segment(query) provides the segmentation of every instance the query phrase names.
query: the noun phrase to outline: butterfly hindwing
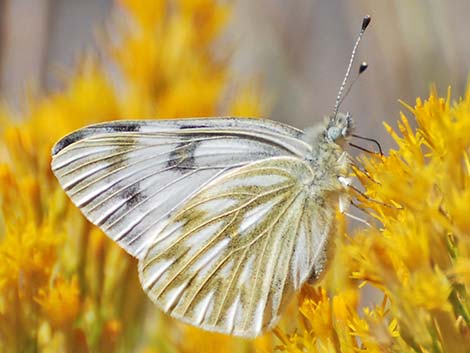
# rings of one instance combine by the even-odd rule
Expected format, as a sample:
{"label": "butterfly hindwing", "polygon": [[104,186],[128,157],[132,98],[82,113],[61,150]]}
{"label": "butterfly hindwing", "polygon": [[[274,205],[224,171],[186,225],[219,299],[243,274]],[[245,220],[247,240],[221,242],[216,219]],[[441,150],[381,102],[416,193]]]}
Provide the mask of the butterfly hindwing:
{"label": "butterfly hindwing", "polygon": [[282,124],[260,119],[218,118],[212,119],[157,120],[141,121],[119,121],[86,127],[67,136],[58,142],[53,149],[52,169],[63,187],[72,200],[92,223],[96,224],[108,235],[132,255],[140,257],[168,218],[203,187],[232,170],[256,161],[277,156],[301,156],[307,153],[310,146],[301,140],[301,131]]}
{"label": "butterfly hindwing", "polygon": [[324,254],[325,243],[331,230],[333,211],[329,206],[318,208],[318,199],[324,195],[312,195],[315,173],[307,163],[297,157],[274,157],[246,165],[221,176],[204,187],[174,213],[139,263],[139,272],[142,285],[151,299],[171,316],[208,330],[247,337],[255,337],[265,329],[273,326],[288,301],[312,273],[314,266]]}

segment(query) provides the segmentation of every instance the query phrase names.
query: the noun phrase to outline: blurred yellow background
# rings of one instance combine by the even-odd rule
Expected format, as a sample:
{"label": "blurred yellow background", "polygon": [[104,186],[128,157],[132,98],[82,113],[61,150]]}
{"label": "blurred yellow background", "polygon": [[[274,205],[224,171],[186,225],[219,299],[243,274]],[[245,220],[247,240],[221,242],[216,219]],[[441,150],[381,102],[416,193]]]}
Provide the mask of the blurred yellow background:
{"label": "blurred yellow background", "polygon": [[[361,45],[356,62],[365,60],[371,65],[343,105],[343,109],[353,112],[358,126],[358,132],[364,135],[377,137],[387,145],[389,141],[381,126],[381,122],[395,117],[401,108],[398,99],[413,103],[415,97],[427,95],[430,83],[435,83],[442,93],[450,83],[455,93],[462,93],[467,80],[470,67],[470,24],[468,20],[470,1],[395,0],[391,1],[359,0],[331,0],[327,1],[299,0],[240,0],[234,2],[235,10],[226,34],[230,38],[233,68],[245,76],[258,75],[262,78],[263,91],[268,93],[272,118],[302,128],[310,125],[331,111],[339,84],[344,74],[351,49],[364,14],[372,15],[372,23]],[[23,98],[26,86],[35,91],[58,89],[63,76],[77,61],[77,57],[90,50],[98,50],[96,38],[111,26],[113,18],[122,16],[115,8],[112,0],[4,0],[0,2],[1,20],[0,55],[1,59],[0,96],[17,105]]]}
{"label": "blurred yellow background", "polygon": [[[456,97],[463,96],[470,66],[470,25],[466,23],[470,8],[469,1],[325,1],[241,0],[234,2],[211,0],[0,0],[0,208],[0,352],[271,352],[276,346],[284,352],[356,352],[365,347],[371,352],[415,352],[450,352],[470,335],[469,283],[470,253],[468,210],[470,164],[467,133],[470,121],[470,94],[455,107],[436,95],[410,109],[420,125],[419,133],[408,126],[416,121],[403,119],[398,134],[381,126],[384,120],[396,126],[401,99],[413,105],[416,97],[427,97],[432,83],[444,97],[450,84]],[[314,124],[330,113],[364,14],[373,18],[358,53],[356,65],[364,59],[371,65],[341,107],[355,116],[358,133],[379,139],[386,148],[392,145],[391,134],[400,148],[386,157],[375,156],[362,160],[371,176],[355,171],[372,201],[358,197],[381,225],[352,237],[338,236],[338,250],[322,289],[306,286],[274,334],[269,333],[254,342],[204,332],[170,319],[150,304],[137,279],[136,261],[87,222],[70,202],[50,171],[50,148],[57,139],[75,129],[91,123],[119,118],[180,117],[224,114],[265,115],[301,128]],[[378,300],[373,308],[360,286],[366,282],[375,287]],[[340,234],[345,235],[345,225],[339,220]]]}

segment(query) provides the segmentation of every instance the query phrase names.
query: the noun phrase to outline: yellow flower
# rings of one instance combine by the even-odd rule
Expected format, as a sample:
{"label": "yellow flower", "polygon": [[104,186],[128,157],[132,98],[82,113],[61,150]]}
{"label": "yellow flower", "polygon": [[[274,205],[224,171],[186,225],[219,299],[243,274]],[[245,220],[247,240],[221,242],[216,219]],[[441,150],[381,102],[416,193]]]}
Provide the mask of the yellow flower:
{"label": "yellow flower", "polygon": [[0,182],[4,189],[0,196],[4,228],[0,244],[0,296],[13,289],[20,298],[34,296],[37,290],[47,282],[52,270],[56,257],[56,247],[60,242],[62,238],[61,234],[56,232],[52,224],[54,220],[52,216],[41,221],[41,202],[39,193],[40,187],[37,180],[30,177],[20,178],[5,166],[0,166]]}
{"label": "yellow flower", "polygon": [[[405,114],[401,114],[397,133],[388,125],[384,125],[398,145],[398,149],[389,151],[387,156],[365,156],[360,159],[361,168],[355,168],[355,174],[363,186],[366,197],[353,192],[361,204],[376,220],[372,228],[359,231],[352,237],[338,238],[338,251],[324,284],[330,296],[324,296],[319,300],[316,295],[305,296],[299,310],[313,329],[298,333],[278,333],[284,343],[281,347],[284,352],[313,352],[321,352],[325,350],[324,338],[337,343],[327,348],[334,352],[466,352],[470,330],[470,278],[468,268],[470,264],[470,229],[469,225],[470,203],[470,134],[470,87],[464,98],[452,104],[449,91],[446,98],[439,98],[434,90],[426,102],[418,99],[415,108],[405,105],[414,116],[418,127],[414,129]],[[375,298],[385,298],[381,305],[367,306],[372,286]],[[364,281],[354,284],[354,280]],[[356,306],[358,302],[366,306]],[[348,297],[351,292],[357,294]]]}
{"label": "yellow flower", "polygon": [[448,299],[450,295],[451,289],[450,283],[443,273],[437,269],[432,272],[429,269],[413,272],[408,279],[409,283],[406,283],[397,294],[400,300],[410,303],[417,308],[421,307],[428,311],[439,310],[450,311],[451,307]]}
{"label": "yellow flower", "polygon": [[38,295],[35,299],[39,304],[52,325],[59,328],[69,325],[76,319],[80,309],[80,295],[77,277],[73,277],[69,282],[60,277],[56,279],[51,287],[47,289],[40,289]]}
{"label": "yellow flower", "polygon": [[[469,94],[460,102],[451,105],[449,91],[447,99],[439,98],[434,91],[428,101],[417,100],[415,108],[408,107],[415,116],[418,126],[417,131],[412,130],[407,118],[403,114],[399,124],[400,136],[387,126],[400,149],[390,152],[390,157],[362,159],[371,179],[361,177],[367,193],[372,200],[363,200],[363,204],[371,209],[383,226],[383,231],[368,232],[370,246],[367,255],[357,260],[362,272],[357,278],[375,278],[381,289],[391,298],[391,312],[397,319],[399,331],[411,346],[418,346],[430,351],[437,346],[445,347],[450,336],[454,342],[462,342],[463,336],[458,335],[455,326],[460,317],[468,317],[468,297],[463,289],[452,282],[451,274],[455,274],[454,266],[468,259],[468,252],[458,250],[468,247],[468,228],[462,214],[470,214],[470,198],[465,202],[460,198],[468,196],[467,186],[470,175],[466,162],[470,145],[470,140],[465,132],[470,125]],[[443,337],[441,332],[446,332],[449,337]],[[373,200],[381,200],[383,204]]]}
{"label": "yellow flower", "polygon": [[215,0],[140,1],[118,0],[122,17],[117,18],[106,42],[99,43],[106,57],[112,60],[113,76],[108,75],[109,69],[97,57],[87,56],[65,82],[62,90],[39,99],[32,99],[19,117],[5,107],[0,108],[0,351],[72,352],[109,352],[142,350],[146,347],[165,347],[161,351],[194,351],[194,347],[212,346],[215,351],[253,351],[259,347],[270,347],[271,335],[260,344],[200,332],[186,327],[163,315],[149,302],[139,283],[136,262],[94,226],[90,225],[70,202],[50,171],[50,151],[53,144],[62,136],[88,124],[124,118],[131,119],[226,115],[234,112],[245,115],[260,115],[259,94],[255,86],[231,76],[227,58],[215,53],[232,7]]}
{"label": "yellow flower", "polygon": [[[317,290],[306,287],[305,286],[303,296],[305,298],[299,308],[300,313],[308,320],[308,329],[314,333],[316,339],[324,340],[328,340],[333,328],[331,309],[331,304],[326,292],[322,287]],[[305,293],[306,290],[308,294]]]}

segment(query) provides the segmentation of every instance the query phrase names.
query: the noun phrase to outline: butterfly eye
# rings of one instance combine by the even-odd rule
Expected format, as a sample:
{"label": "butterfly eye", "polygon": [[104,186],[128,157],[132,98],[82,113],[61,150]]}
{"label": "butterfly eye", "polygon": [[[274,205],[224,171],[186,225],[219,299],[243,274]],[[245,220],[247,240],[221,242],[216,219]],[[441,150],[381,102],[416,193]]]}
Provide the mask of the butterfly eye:
{"label": "butterfly eye", "polygon": [[342,129],[336,126],[332,126],[328,128],[326,133],[329,140],[335,142],[343,135],[342,133]]}

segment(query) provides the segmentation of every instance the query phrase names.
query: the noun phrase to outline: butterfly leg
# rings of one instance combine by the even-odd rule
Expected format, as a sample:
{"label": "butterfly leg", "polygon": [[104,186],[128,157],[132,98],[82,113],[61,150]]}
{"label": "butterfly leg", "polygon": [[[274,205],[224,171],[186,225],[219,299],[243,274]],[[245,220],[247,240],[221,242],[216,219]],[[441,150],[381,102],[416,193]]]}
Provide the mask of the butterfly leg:
{"label": "butterfly leg", "polygon": [[351,189],[356,193],[360,195],[365,199],[372,202],[376,203],[383,206],[399,210],[403,208],[401,207],[399,207],[385,203],[375,199],[373,199],[368,196],[363,192],[357,188],[352,185],[348,185],[349,188]]}
{"label": "butterfly leg", "polygon": [[355,162],[351,160],[351,167],[353,171],[356,175],[359,173],[363,174],[365,176],[372,182],[376,184],[381,184],[376,180],[372,178],[372,177],[367,170],[362,168],[354,163]]}
{"label": "butterfly leg", "polygon": [[370,228],[372,228],[371,224],[365,220],[359,217],[353,215],[347,212],[343,212],[344,215],[363,224]]}
{"label": "butterfly leg", "polygon": [[[359,217],[355,216],[350,213],[347,212],[348,205],[352,203],[348,195],[340,195],[339,200],[339,208],[340,212],[346,216],[363,224],[369,227],[371,227],[370,223],[363,219]],[[342,176],[338,177],[339,182],[345,186],[345,187],[352,188],[355,190],[358,190],[353,186],[351,185],[352,181],[352,179],[351,178],[341,177]]]}

